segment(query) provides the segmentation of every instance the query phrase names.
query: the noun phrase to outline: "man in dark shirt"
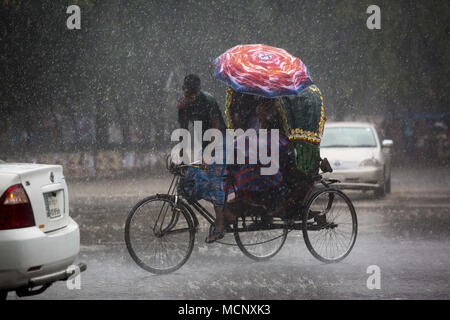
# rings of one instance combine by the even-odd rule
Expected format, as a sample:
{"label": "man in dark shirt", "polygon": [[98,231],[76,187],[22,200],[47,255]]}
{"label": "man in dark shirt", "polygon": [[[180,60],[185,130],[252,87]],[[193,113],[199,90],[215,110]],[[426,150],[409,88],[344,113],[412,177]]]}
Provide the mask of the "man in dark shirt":
{"label": "man in dark shirt", "polygon": [[[189,122],[200,121],[202,122],[202,138],[205,131],[212,128],[218,129],[225,133],[226,126],[219,107],[214,97],[208,93],[201,90],[201,83],[200,79],[197,75],[191,74],[185,77],[182,88],[183,90],[183,97],[179,99],[177,106],[178,112],[178,121],[181,128],[185,129],[189,129]],[[217,219],[223,219],[222,211],[223,213],[223,197],[218,197],[219,201],[215,201],[214,206]],[[223,229],[217,233],[211,235],[205,240],[208,242],[214,241],[223,236]],[[202,141],[203,149],[210,143],[207,141]],[[213,190],[209,190],[209,194],[216,194]],[[211,177],[207,177],[207,180],[211,181]],[[203,188],[207,188],[211,186],[203,186]],[[221,186],[219,189],[223,192]]]}
{"label": "man in dark shirt", "polygon": [[205,131],[211,128],[215,128],[224,131],[226,127],[219,107],[214,97],[210,94],[201,90],[201,83],[200,79],[197,75],[191,74],[185,77],[182,88],[183,90],[183,97],[179,99],[177,106],[178,112],[178,120],[181,128],[188,129],[189,125],[189,122],[200,121],[202,122],[202,136]]}

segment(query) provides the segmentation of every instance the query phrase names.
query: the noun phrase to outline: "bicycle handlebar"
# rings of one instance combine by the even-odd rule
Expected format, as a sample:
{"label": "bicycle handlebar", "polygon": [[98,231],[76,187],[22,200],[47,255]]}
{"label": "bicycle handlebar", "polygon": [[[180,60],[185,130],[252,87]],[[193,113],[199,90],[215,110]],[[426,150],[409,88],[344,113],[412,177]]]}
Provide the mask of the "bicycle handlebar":
{"label": "bicycle handlebar", "polygon": [[176,175],[180,175],[181,173],[181,169],[188,167],[198,167],[202,164],[197,161],[187,164],[176,164],[172,161],[171,156],[169,153],[166,158],[166,169],[170,172]]}

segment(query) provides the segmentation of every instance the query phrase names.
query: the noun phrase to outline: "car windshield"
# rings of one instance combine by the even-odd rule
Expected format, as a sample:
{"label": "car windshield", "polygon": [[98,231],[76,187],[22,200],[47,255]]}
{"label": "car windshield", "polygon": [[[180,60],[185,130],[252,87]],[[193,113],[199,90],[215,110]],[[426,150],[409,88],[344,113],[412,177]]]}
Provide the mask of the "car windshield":
{"label": "car windshield", "polygon": [[376,147],[376,141],[371,128],[367,127],[331,127],[325,129],[323,137],[321,141],[320,148],[340,147]]}

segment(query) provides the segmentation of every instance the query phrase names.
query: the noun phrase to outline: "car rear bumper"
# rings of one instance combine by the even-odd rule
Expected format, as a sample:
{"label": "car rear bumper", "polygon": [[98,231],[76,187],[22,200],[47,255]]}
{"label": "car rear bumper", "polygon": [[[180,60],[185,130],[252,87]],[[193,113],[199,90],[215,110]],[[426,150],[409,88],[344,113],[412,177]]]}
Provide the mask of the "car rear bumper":
{"label": "car rear bumper", "polygon": [[[76,258],[79,252],[79,245],[80,241],[79,228],[76,222],[69,218],[69,222],[67,226],[58,230],[46,233],[43,232],[36,227],[0,231],[0,289],[5,290],[11,290],[25,286],[30,286],[30,279],[43,277],[66,270],[68,266],[72,264]],[[29,269],[34,267],[34,271]]]}
{"label": "car rear bumper", "polygon": [[383,178],[383,167],[359,167],[354,169],[344,170],[335,170],[331,173],[324,174],[324,178],[338,179],[341,182],[332,185],[343,189],[353,189],[368,190],[380,188],[382,184]]}

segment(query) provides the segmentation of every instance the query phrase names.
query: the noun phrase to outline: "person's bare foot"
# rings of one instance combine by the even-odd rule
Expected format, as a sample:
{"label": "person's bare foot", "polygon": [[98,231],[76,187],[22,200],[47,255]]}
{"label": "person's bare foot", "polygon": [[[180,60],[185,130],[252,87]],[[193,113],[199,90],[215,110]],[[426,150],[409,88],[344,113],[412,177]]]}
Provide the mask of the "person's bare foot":
{"label": "person's bare foot", "polygon": [[220,230],[219,228],[215,227],[213,229],[212,227],[210,233],[208,236],[205,240],[206,243],[212,243],[223,238],[224,236],[224,230]]}

